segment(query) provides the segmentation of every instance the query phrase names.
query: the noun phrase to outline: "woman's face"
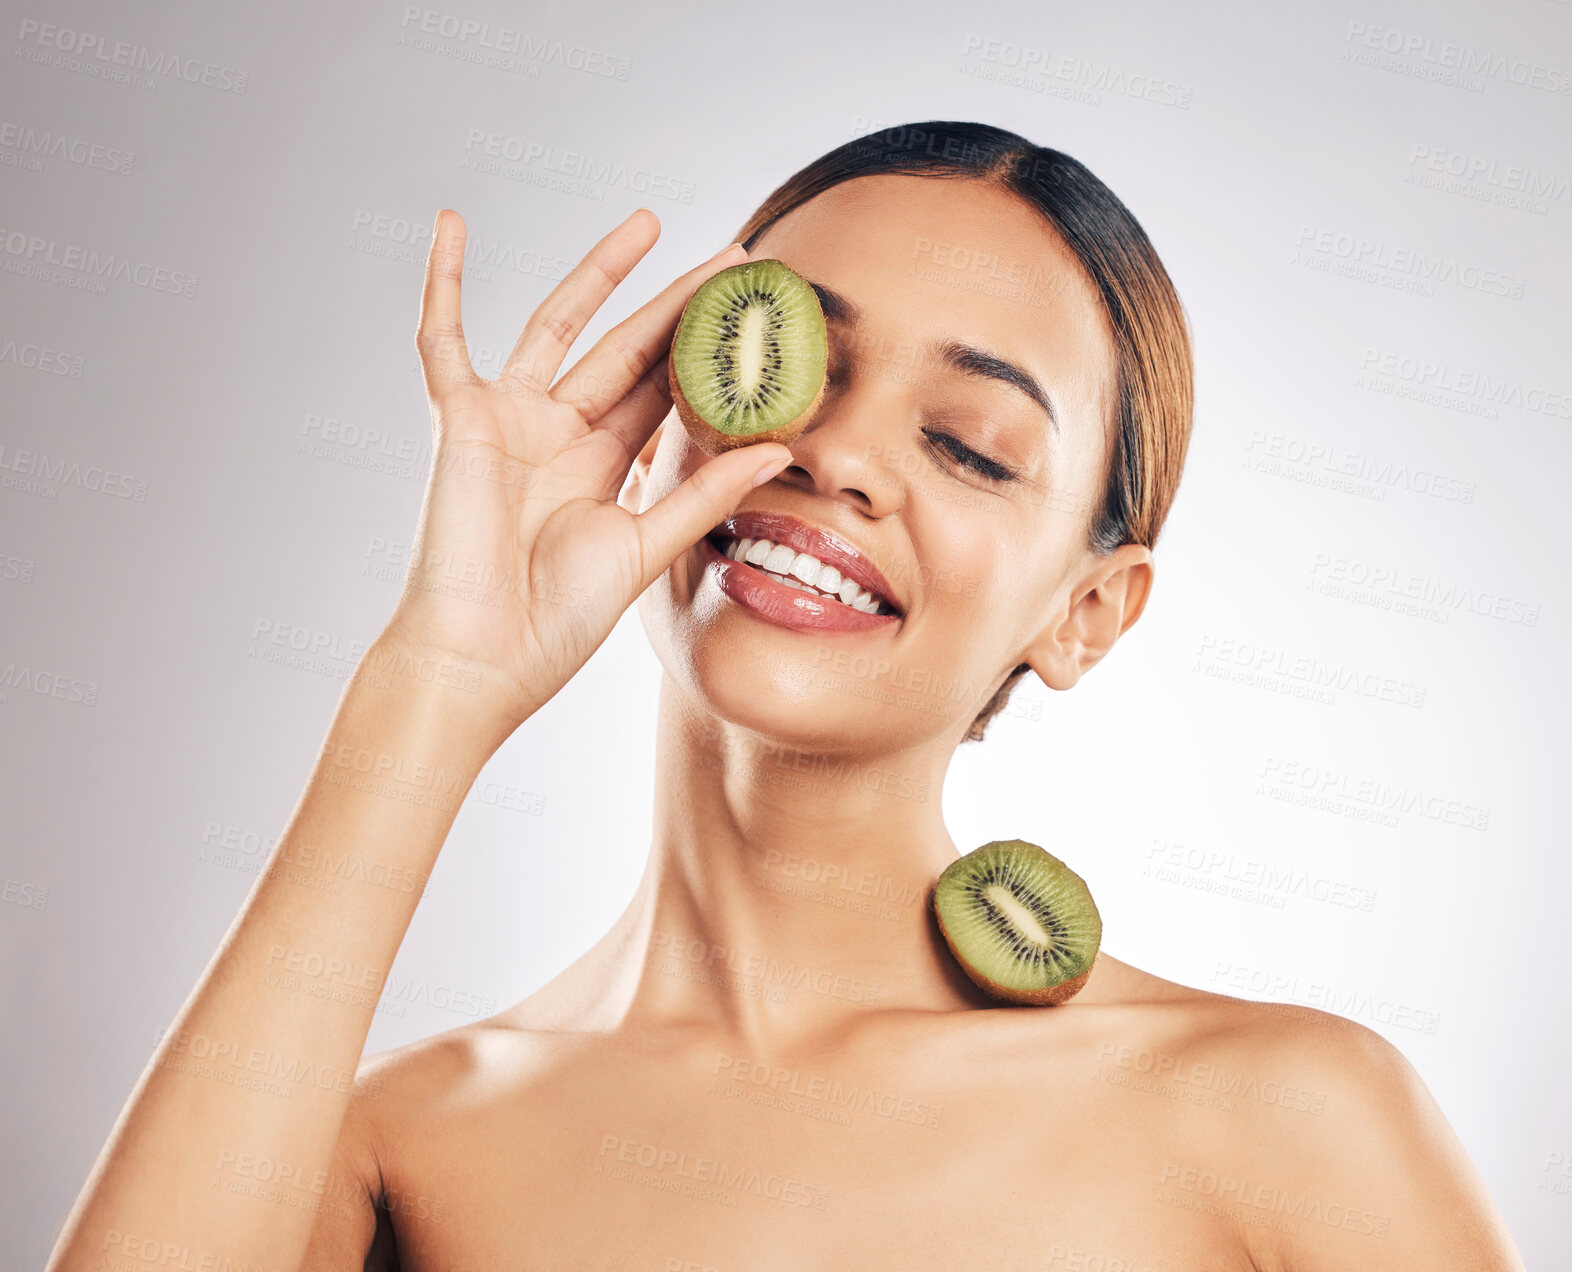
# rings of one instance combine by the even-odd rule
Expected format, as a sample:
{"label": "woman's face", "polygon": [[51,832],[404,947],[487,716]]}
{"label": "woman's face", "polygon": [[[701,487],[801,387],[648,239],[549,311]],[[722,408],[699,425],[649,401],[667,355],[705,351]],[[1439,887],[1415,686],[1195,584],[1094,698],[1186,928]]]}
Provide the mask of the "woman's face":
{"label": "woman's face", "polygon": [[[719,584],[720,565],[702,543],[686,553],[639,600],[641,618],[662,666],[692,698],[723,719],[805,749],[854,752],[902,749],[944,736],[952,747],[1013,666],[1025,661],[1056,688],[1068,688],[1128,624],[1109,609],[1108,574],[1147,557],[1144,548],[1098,558],[1083,546],[1113,437],[1115,365],[1111,335],[1094,285],[1051,226],[1020,198],[982,182],[878,174],[842,183],[787,214],[756,241],[750,259],[776,258],[834,297],[826,307],[830,333],[829,384],[811,427],[790,446],[795,462],[742,500],[738,512],[781,512],[846,539],[888,580],[899,616],[853,632],[785,626],[733,599]],[[642,509],[665,494],[707,460],[671,413],[645,447],[623,505]],[[1124,614],[1132,622],[1146,593],[1144,580],[1125,596]]]}

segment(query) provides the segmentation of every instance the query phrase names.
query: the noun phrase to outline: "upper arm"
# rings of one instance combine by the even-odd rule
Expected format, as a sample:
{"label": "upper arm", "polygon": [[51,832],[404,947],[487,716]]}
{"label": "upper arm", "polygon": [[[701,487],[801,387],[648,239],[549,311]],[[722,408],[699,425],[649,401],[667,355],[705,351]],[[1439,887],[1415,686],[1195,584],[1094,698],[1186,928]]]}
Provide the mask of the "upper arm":
{"label": "upper arm", "polygon": [[1452,1126],[1410,1062],[1387,1040],[1366,1027],[1316,1012],[1324,1020],[1300,1025],[1301,1036],[1287,1041],[1298,1063],[1327,1094],[1321,1116],[1299,1118],[1291,1134],[1279,1138],[1266,1159],[1282,1181],[1268,1179],[1270,1204],[1285,1223],[1270,1231],[1275,1264],[1290,1272],[1430,1272],[1455,1268],[1478,1272],[1523,1272],[1524,1267],[1500,1214]]}
{"label": "upper arm", "polygon": [[373,1115],[369,1107],[380,1093],[380,1085],[374,1078],[368,1082],[364,1063],[344,1118],[308,1247],[299,1272],[397,1272],[399,1264],[386,1214],[376,1204],[382,1193],[381,1174],[375,1151]]}

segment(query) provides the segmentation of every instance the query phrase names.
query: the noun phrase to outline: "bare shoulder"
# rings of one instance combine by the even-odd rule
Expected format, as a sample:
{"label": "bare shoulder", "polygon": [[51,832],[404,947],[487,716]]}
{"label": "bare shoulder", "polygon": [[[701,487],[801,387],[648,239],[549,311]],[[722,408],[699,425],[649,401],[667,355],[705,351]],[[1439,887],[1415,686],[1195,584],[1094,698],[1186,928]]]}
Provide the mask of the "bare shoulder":
{"label": "bare shoulder", "polygon": [[1306,1006],[1251,1001],[1181,985],[1117,963],[1103,988],[1106,1001],[1139,1026],[1099,1044],[1099,1061],[1180,1098],[1211,1105],[1227,1133],[1199,1141],[1195,1162],[1174,1162],[1169,1186],[1235,1211],[1261,1266],[1288,1269],[1425,1269],[1460,1265],[1486,1272],[1509,1272],[1523,1267],[1497,1208],[1438,1102],[1404,1053],[1376,1031],[1347,1018]]}
{"label": "bare shoulder", "polygon": [[505,1015],[464,1025],[363,1058],[356,1075],[357,1100],[368,1133],[380,1142],[423,1123],[446,1121],[475,1112],[537,1076],[541,1066],[549,1063],[561,1040],[543,1031],[521,1029]]}
{"label": "bare shoulder", "polygon": [[441,1153],[432,1131],[457,1108],[478,1107],[496,1081],[499,1037],[482,1026],[470,1025],[363,1058],[357,1070],[337,1141],[327,1190],[332,1203],[320,1206],[301,1272],[340,1272],[347,1268],[377,1270],[398,1268],[400,1244],[423,1224],[442,1222],[444,1198],[432,1195],[424,1185],[422,1163],[412,1162],[406,1147],[413,1143]]}

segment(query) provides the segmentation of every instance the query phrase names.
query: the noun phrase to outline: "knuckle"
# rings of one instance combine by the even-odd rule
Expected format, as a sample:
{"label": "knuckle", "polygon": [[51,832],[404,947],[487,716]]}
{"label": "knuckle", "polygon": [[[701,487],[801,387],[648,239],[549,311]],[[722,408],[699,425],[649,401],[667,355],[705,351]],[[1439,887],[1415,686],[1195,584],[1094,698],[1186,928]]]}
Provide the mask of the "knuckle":
{"label": "knuckle", "polygon": [[617,348],[621,360],[636,382],[644,377],[653,364],[653,358],[646,350],[630,343],[620,343]]}
{"label": "knuckle", "polygon": [[560,344],[567,345],[571,344],[575,334],[574,326],[565,316],[555,313],[550,313],[542,316],[540,321],[542,330],[554,340]]}

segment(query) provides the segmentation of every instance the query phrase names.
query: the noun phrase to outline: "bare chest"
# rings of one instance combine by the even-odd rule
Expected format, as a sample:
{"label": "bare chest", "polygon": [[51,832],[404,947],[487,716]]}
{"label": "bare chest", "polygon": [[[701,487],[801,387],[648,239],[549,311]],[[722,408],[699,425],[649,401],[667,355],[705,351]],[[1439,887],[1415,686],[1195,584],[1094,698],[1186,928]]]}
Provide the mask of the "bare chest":
{"label": "bare chest", "polygon": [[688,1272],[979,1267],[1070,1272],[1169,1272],[1249,1268],[1234,1219],[1187,1196],[1180,1172],[1207,1163],[1206,1125],[1068,1069],[1060,1081],[970,1090],[963,1074],[857,1067],[763,1065],[718,1053],[699,1064],[630,1066],[558,1074],[549,1087],[455,1108],[420,1138],[395,1145],[390,1197],[404,1268],[432,1272],[612,1268]]}

